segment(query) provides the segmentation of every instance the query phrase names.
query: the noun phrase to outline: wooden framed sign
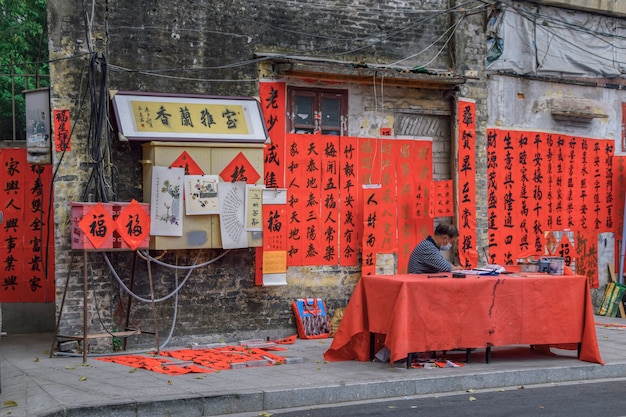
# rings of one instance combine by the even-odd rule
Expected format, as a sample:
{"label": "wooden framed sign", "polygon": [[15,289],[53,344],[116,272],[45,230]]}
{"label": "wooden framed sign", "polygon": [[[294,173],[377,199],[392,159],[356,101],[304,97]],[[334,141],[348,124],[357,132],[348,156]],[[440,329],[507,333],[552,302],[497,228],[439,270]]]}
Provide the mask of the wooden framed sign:
{"label": "wooden framed sign", "polygon": [[259,102],[254,97],[226,97],[191,95],[180,95],[116,91],[111,93],[113,107],[120,135],[129,140],[162,140],[242,143],[265,143],[268,137]]}

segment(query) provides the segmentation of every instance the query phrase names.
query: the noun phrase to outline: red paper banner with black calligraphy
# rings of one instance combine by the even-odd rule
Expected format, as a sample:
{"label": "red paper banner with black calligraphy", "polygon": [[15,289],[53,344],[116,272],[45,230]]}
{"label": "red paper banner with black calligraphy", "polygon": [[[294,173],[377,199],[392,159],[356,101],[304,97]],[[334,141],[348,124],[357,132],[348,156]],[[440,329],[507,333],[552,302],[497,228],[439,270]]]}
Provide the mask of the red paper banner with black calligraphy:
{"label": "red paper banner with black calligraphy", "polygon": [[53,112],[54,136],[55,152],[69,152],[71,149],[71,136],[70,113],[68,109],[54,109]]}
{"label": "red paper banner with black calligraphy", "polygon": [[353,137],[340,137],[339,173],[340,177],[339,208],[339,263],[343,266],[354,266],[358,264],[358,229],[357,216],[360,211],[359,196],[359,189],[358,168],[359,158],[358,153],[357,138]]}
{"label": "red paper banner with black calligraphy", "polygon": [[[263,229],[263,273],[268,274],[285,273],[287,266],[286,252],[287,244],[286,222],[287,218],[287,210],[285,204],[264,204],[262,209],[264,226]],[[271,193],[273,191],[269,190],[267,192]]]}
{"label": "red paper banner with black calligraphy", "polygon": [[475,137],[476,129],[476,104],[473,100],[459,99],[457,104],[458,150],[458,218],[459,239],[458,244],[460,263],[464,268],[469,269],[476,267],[478,263],[478,252],[476,236],[476,145]]}
{"label": "red paper banner with black calligraphy", "polygon": [[612,182],[611,193],[607,195],[607,210],[609,210],[607,220],[614,219],[611,225],[614,235],[621,237],[615,239],[615,253],[620,255],[615,257],[616,261],[614,269],[619,274],[619,264],[621,255],[621,248],[620,244],[623,228],[625,213],[625,209],[624,205],[626,197],[626,155],[613,155],[612,170],[613,175]]}
{"label": "red paper banner with black calligraphy", "polygon": [[53,206],[51,191],[51,166],[31,165],[27,162],[26,149],[7,148],[0,150],[0,164],[3,196],[0,210],[3,216],[2,226],[0,230],[0,257],[2,264],[0,271],[0,281],[2,285],[0,293],[0,302],[54,302],[55,294],[54,271],[54,230],[50,226],[53,216],[49,211]]}
{"label": "red paper banner with black calligraphy", "polygon": [[[381,159],[380,155],[381,151],[381,144],[382,139],[376,138],[358,138],[358,143],[359,161],[357,165],[358,169],[357,174],[359,179],[358,196],[358,200],[362,203],[364,197],[363,186],[367,186],[380,184],[381,178]],[[359,209],[356,218],[358,224],[363,224],[364,216],[363,210]],[[363,230],[360,226],[358,233],[359,249],[362,249],[361,245],[363,242]]]}
{"label": "red paper banner with black calligraphy", "polygon": [[321,174],[320,191],[321,221],[322,253],[320,265],[339,265],[339,260],[338,252],[339,234],[340,230],[339,225],[339,189],[340,185],[339,176],[339,152],[340,148],[338,136],[325,135],[320,138],[320,151],[321,157],[320,162]]}
{"label": "red paper banner with black calligraphy", "polygon": [[286,88],[284,82],[259,82],[259,89],[262,112],[270,139],[270,142],[264,150],[264,183],[266,188],[285,188],[285,153],[286,149],[285,145],[286,135]]}
{"label": "red paper banner with black calligraphy", "polygon": [[376,274],[376,259],[377,253],[381,252],[381,237],[377,231],[377,222],[383,199],[383,188],[379,185],[363,185],[363,220],[362,265],[362,275],[371,275]]}
{"label": "red paper banner with black calligraphy", "polygon": [[[488,174],[488,220],[490,252],[493,263],[514,264],[517,259],[546,254],[553,243],[546,239],[548,232],[569,230],[586,234],[585,242],[594,242],[588,233],[597,234],[614,230],[612,204],[606,203],[613,200],[613,162],[614,146],[613,141],[578,137],[551,133],[490,129],[487,133]],[[582,254],[577,251],[583,247],[576,243],[576,259],[578,264]],[[591,285],[597,285],[592,278]]]}

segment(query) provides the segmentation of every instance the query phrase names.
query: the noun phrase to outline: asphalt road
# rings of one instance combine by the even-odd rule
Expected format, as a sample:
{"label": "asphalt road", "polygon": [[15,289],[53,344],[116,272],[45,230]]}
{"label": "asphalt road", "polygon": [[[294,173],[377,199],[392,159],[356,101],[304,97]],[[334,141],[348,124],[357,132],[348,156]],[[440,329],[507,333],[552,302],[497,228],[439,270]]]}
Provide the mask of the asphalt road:
{"label": "asphalt road", "polygon": [[285,411],[277,411],[265,413],[256,413],[257,416],[288,417],[376,417],[384,416],[395,417],[498,417],[506,416],[523,417],[564,417],[626,417],[626,379],[616,379],[603,381],[551,384],[528,387],[516,387],[497,390],[458,393],[433,396],[414,397],[380,402],[361,402],[342,406],[322,407]]}

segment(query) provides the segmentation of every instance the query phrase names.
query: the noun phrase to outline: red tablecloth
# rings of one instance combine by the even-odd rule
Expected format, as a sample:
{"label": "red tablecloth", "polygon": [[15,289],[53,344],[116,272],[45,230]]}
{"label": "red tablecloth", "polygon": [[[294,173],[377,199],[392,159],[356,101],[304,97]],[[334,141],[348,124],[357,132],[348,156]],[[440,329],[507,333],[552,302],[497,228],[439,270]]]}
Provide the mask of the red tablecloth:
{"label": "red tablecloth", "polygon": [[596,337],[593,308],[586,276],[559,276],[527,273],[510,275],[486,276],[469,275],[465,278],[452,278],[448,273],[446,278],[429,278],[425,275],[377,275],[363,276],[356,286],[330,348],[323,355],[328,361],[351,360],[369,361],[370,357],[370,333],[386,334],[385,344],[391,352],[391,362],[407,357],[408,353],[449,350],[457,348],[481,348],[520,344],[537,345],[558,345],[563,348],[574,348],[581,342],[580,360],[602,364]]}

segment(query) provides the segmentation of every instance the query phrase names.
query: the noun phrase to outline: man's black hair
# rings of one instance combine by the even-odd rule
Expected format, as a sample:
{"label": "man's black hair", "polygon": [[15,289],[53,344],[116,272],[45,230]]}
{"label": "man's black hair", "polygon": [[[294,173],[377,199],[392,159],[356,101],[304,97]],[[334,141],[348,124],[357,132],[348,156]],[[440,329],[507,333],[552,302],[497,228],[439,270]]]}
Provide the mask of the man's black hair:
{"label": "man's black hair", "polygon": [[445,223],[442,223],[437,225],[434,231],[435,236],[436,235],[443,236],[447,236],[451,238],[459,237],[459,233],[457,229],[454,225]]}

